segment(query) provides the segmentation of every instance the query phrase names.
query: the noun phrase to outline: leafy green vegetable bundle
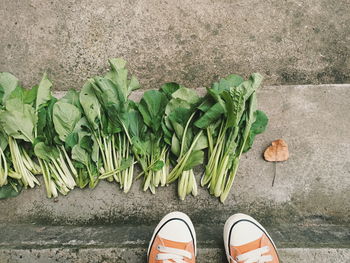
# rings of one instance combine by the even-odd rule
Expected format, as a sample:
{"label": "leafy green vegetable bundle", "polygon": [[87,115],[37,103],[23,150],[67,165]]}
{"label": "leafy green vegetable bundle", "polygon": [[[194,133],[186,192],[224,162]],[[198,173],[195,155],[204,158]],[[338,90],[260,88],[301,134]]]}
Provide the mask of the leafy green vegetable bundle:
{"label": "leafy green vegetable bundle", "polygon": [[165,126],[166,133],[172,137],[167,140],[171,146],[171,152],[176,158],[174,166],[167,179],[167,183],[171,183],[179,179],[178,188],[178,196],[183,200],[187,194],[192,193],[195,197],[197,194],[197,185],[194,174],[193,168],[203,163],[204,159],[204,150],[207,146],[207,140],[202,130],[193,125],[194,121],[198,115],[197,106],[202,99],[197,95],[195,91],[182,87],[181,87],[171,95],[172,98],[166,107]]}
{"label": "leafy green vegetable bundle", "polygon": [[100,173],[100,179],[106,178],[110,182],[114,180],[119,183],[126,193],[130,190],[133,181],[134,161],[134,157],[131,153],[132,138],[130,137],[128,128],[129,116],[132,111],[131,101],[129,101],[128,97],[132,91],[139,88],[139,83],[135,77],[128,78],[128,71],[125,67],[126,62],[121,59],[110,59],[111,70],[103,77],[98,76],[90,79],[84,86],[80,94],[80,101],[85,115],[88,122],[88,128],[92,137],[88,139],[87,146],[94,149],[97,144],[95,161]]}
{"label": "leafy green vegetable bundle", "polygon": [[38,174],[43,175],[48,197],[57,197],[59,193],[65,195],[77,186],[95,188],[100,180],[115,181],[126,194],[131,189],[137,164],[141,170],[136,178],[143,178],[143,191],[149,190],[154,194],[158,186],[165,186],[177,181],[179,198],[183,200],[189,194],[198,195],[197,179],[193,168],[201,165],[205,165],[205,171],[200,181],[202,186],[207,186],[211,194],[220,197],[221,202],[225,201],[232,186],[242,154],[251,148],[256,134],[262,133],[266,128],[268,120],[266,115],[257,109],[257,101],[256,92],[263,78],[258,74],[252,74],[248,80],[243,80],[240,76],[232,75],[222,79],[207,90],[207,94],[201,97],[195,91],[175,83],[167,83],[161,86],[159,90],[150,90],[145,92],[139,102],[128,99],[131,92],[141,87],[134,76],[129,76],[125,61],[119,58],[110,60],[110,69],[105,75],[89,78],[80,91],[70,90],[61,98],[55,98],[51,93],[52,84],[45,74],[39,84],[30,89],[23,89],[16,78],[8,73],[0,73],[0,199],[18,195],[22,188],[33,187],[39,185]]}
{"label": "leafy green vegetable bundle", "polygon": [[[20,86],[17,78],[8,73],[0,73],[0,187],[10,196],[16,196],[23,186],[33,188],[39,182],[35,176],[41,173],[40,167],[33,159],[33,149],[31,146],[34,140],[34,128],[36,121],[35,111],[31,105],[30,105],[35,97],[33,90],[25,90]],[[11,185],[12,188],[6,187],[6,185]],[[0,191],[0,197],[2,196]]]}
{"label": "leafy green vegetable bundle", "polygon": [[257,110],[257,101],[256,92],[261,83],[262,79],[261,75],[257,74],[253,74],[247,81],[236,75],[231,75],[217,83],[214,84],[212,88],[208,89],[208,93],[205,100],[199,108],[204,113],[194,124],[197,128],[205,129],[209,144],[208,159],[205,169],[205,173],[201,181],[202,186],[208,185],[210,193],[220,198],[223,203],[225,201],[232,186],[238,167],[240,158],[243,152],[249,150],[252,145],[255,135],[264,131],[267,124],[267,116],[262,112]]}
{"label": "leafy green vegetable bundle", "polygon": [[136,111],[132,112],[129,118],[130,130],[130,134],[132,138],[133,151],[137,157],[137,159],[141,166],[142,170],[138,177],[143,176],[143,189],[145,192],[148,188],[153,193],[155,193],[155,188],[160,185],[165,186],[170,166],[168,156],[168,147],[165,142],[164,133],[162,129],[162,123],[168,99],[162,91],[150,90],[151,91],[146,91],[138,104],[136,104]]}

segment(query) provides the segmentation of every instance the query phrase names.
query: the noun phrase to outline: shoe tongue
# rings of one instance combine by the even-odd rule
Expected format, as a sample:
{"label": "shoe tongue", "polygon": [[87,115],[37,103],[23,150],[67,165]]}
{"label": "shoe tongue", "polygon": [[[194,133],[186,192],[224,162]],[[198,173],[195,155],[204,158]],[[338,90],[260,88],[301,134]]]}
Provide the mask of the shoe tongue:
{"label": "shoe tongue", "polygon": [[[236,247],[231,246],[231,252],[237,256],[241,254],[243,254],[259,248],[261,248],[261,242],[262,238],[260,238],[256,240],[246,244],[240,246],[236,246]],[[234,252],[236,253],[233,253]]]}
{"label": "shoe tongue", "polygon": [[161,240],[163,244],[163,246],[173,248],[179,249],[186,250],[188,243],[184,242],[178,242],[169,240],[162,238],[161,239]]}
{"label": "shoe tongue", "polygon": [[[179,249],[186,250],[188,249],[188,246],[189,244],[185,242],[178,242],[169,240],[159,237],[161,241],[162,245],[166,247]],[[176,261],[171,260],[168,261],[176,263],[174,262]],[[185,261],[187,262],[186,259]]]}

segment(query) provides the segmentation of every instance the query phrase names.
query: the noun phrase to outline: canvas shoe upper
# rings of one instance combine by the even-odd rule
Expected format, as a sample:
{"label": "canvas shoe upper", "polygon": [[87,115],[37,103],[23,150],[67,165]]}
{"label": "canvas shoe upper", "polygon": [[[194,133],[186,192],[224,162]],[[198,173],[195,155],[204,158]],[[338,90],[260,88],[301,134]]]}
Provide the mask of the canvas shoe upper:
{"label": "canvas shoe upper", "polygon": [[164,217],[157,226],[150,242],[147,255],[149,263],[194,263],[196,254],[196,237],[193,225],[189,217],[183,213],[179,212],[172,212]]}
{"label": "canvas shoe upper", "polygon": [[251,217],[243,214],[237,214],[232,216],[226,221],[224,229],[224,241],[227,258],[230,263],[265,263],[269,262],[274,263],[279,263],[279,260],[276,248],[271,238],[265,229],[255,220]]}

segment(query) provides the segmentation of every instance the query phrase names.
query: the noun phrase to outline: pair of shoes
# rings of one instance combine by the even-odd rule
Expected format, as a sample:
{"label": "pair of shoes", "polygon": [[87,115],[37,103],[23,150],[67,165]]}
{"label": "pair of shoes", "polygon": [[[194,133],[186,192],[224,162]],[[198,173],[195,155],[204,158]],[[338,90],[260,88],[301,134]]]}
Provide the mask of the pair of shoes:
{"label": "pair of shoes", "polygon": [[[277,250],[271,238],[264,228],[255,220],[251,217],[243,214],[235,214],[226,221],[224,228],[224,241],[227,258],[229,263],[263,263],[267,262],[278,263],[279,259],[277,254]],[[194,263],[197,252],[196,241],[196,235],[193,224],[190,219],[186,214],[179,212],[172,212],[164,217],[157,226],[154,232],[148,248],[148,263]]]}

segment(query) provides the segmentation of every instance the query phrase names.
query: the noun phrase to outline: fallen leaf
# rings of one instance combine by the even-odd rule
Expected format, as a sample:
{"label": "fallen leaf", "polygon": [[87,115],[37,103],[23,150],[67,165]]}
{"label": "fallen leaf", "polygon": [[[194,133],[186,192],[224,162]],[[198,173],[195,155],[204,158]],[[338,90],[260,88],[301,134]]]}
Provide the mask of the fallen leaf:
{"label": "fallen leaf", "polygon": [[279,162],[288,160],[289,156],[288,146],[286,142],[282,139],[279,139],[272,142],[272,145],[267,148],[264,153],[264,158],[266,161],[275,162]]}

